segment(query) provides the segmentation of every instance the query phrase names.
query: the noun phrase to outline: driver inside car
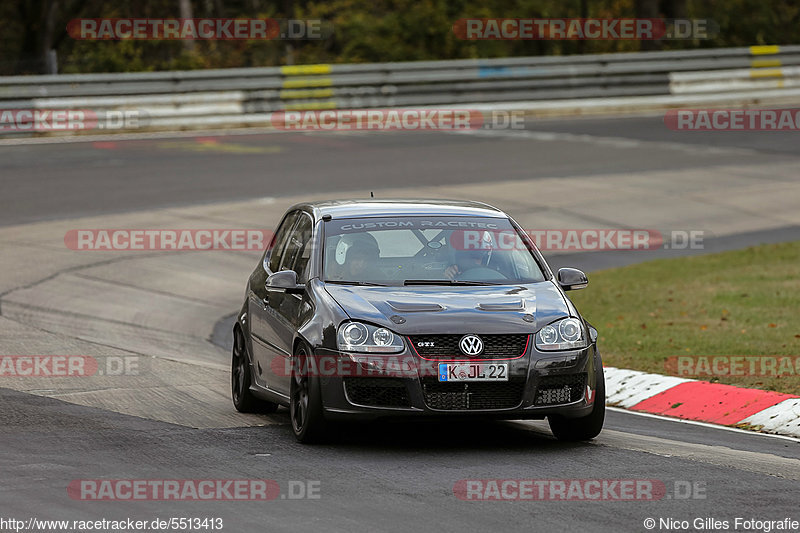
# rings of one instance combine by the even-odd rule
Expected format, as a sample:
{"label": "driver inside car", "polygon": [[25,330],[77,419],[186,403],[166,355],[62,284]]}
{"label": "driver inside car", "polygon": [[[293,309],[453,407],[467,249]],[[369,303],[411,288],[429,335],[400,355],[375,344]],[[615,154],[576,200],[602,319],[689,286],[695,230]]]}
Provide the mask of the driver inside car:
{"label": "driver inside car", "polygon": [[456,280],[460,275],[464,274],[473,269],[480,268],[486,268],[488,263],[489,254],[489,250],[465,250],[456,253],[456,263],[446,268],[444,274],[449,280]]}

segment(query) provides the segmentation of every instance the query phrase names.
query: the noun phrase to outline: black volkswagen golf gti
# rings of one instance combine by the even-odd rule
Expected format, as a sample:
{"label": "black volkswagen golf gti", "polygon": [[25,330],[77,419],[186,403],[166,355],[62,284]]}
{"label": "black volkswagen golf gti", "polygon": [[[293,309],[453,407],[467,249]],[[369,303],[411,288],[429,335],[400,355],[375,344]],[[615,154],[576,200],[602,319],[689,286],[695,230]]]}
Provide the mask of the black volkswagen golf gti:
{"label": "black volkswagen golf gti", "polygon": [[303,443],[323,440],[330,425],[338,420],[369,420],[382,417],[489,417],[505,419],[547,419],[555,436],[562,440],[588,440],[603,429],[605,392],[601,359],[596,347],[597,331],[583,319],[564,292],[586,287],[588,278],[579,270],[563,268],[554,276],[538,249],[515,221],[497,208],[478,202],[403,199],[335,201],[295,205],[284,216],[267,250],[249,279],[245,301],[234,327],[232,362],[232,395],[235,408],[243,412],[273,412],[280,405],[288,405],[294,434]]}

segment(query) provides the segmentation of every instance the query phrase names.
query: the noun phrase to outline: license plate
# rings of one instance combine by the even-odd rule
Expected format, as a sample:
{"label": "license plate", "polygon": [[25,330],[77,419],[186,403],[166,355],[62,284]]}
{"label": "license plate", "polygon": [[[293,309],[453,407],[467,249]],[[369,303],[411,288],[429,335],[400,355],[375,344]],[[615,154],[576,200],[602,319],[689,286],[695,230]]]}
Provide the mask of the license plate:
{"label": "license plate", "polygon": [[508,363],[439,363],[439,374],[438,378],[440,382],[458,382],[481,381],[508,381]]}

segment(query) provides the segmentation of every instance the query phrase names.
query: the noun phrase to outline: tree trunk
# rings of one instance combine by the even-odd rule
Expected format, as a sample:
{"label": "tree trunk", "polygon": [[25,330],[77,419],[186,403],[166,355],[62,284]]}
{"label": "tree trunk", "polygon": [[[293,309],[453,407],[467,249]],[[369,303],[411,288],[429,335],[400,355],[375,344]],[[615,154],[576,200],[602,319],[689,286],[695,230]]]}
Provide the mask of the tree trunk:
{"label": "tree trunk", "polygon": [[[659,0],[636,0],[636,18],[659,18],[660,14],[659,9]],[[640,50],[644,51],[659,50],[662,48],[662,44],[661,40],[640,40]]]}
{"label": "tree trunk", "polygon": [[[179,4],[180,16],[183,19],[189,19],[193,18],[193,11],[192,7],[191,0],[178,0]],[[189,52],[193,52],[195,48],[194,40],[190,39],[183,39],[183,45],[184,49]]]}
{"label": "tree trunk", "polygon": [[[579,16],[582,20],[588,18],[588,0],[580,0],[580,11]],[[577,44],[577,48],[578,54],[584,54],[586,49],[586,40],[579,40]]]}
{"label": "tree trunk", "polygon": [[57,74],[57,67],[54,60],[55,55],[54,46],[54,35],[57,15],[59,10],[59,0],[46,0],[44,3],[44,10],[42,14],[43,23],[42,24],[42,31],[40,37],[39,55],[42,61],[43,69],[43,73],[48,74]]}

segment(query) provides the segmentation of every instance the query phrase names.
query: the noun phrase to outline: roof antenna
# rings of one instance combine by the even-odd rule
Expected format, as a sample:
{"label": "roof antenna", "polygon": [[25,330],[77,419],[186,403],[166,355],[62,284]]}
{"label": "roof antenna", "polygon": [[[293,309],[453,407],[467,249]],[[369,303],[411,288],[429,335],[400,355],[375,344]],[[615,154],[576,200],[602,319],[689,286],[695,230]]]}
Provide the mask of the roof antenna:
{"label": "roof antenna", "polygon": [[370,195],[371,196],[369,197],[374,198],[374,194],[371,190]]}

